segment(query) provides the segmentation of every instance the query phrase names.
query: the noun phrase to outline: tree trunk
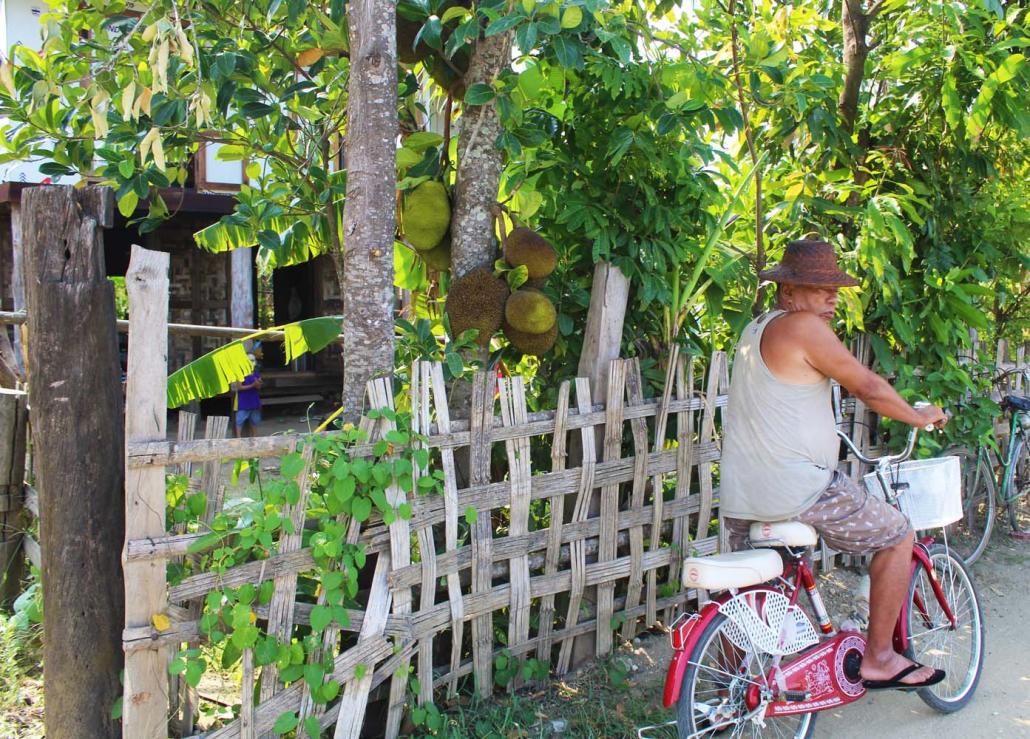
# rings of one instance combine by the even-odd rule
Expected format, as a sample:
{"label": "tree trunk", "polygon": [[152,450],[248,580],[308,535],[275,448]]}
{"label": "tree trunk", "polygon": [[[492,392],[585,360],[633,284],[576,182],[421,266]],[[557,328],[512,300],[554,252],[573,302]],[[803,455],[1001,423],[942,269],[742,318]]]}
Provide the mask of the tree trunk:
{"label": "tree trunk", "polygon": [[867,37],[871,16],[863,12],[862,0],[842,0],[842,28],[844,44],[844,60],[845,73],[844,84],[838,103],[843,124],[848,133],[852,133],[857,119],[860,90],[864,77],[864,66],[870,50],[867,41]]}
{"label": "tree trunk", "polygon": [[122,399],[113,287],[105,275],[103,242],[100,227],[112,226],[113,192],[107,188],[40,187],[23,193],[24,272],[29,331],[30,407],[41,521],[42,575],[44,598],[44,676],[46,703],[46,736],[50,739],[121,736],[120,723],[111,719],[111,711],[121,692],[119,676],[123,661],[121,632],[125,621],[120,554],[124,536]]}
{"label": "tree trunk", "polygon": [[[492,268],[497,252],[491,212],[497,201],[500,179],[504,165],[503,152],[495,145],[502,127],[495,106],[491,102],[481,106],[464,106],[459,137],[452,223],[452,276],[456,279],[479,267]],[[478,41],[472,55],[466,81],[469,87],[480,82],[490,84],[502,70],[510,65],[511,33],[501,33]]]}
{"label": "tree trunk", "polygon": [[[393,246],[395,226],[396,140],[398,133],[395,16],[395,3],[384,0],[352,0],[348,8],[351,48],[351,65],[346,142],[347,187],[343,229],[342,260],[339,247],[334,257],[341,286],[344,315],[344,367],[343,394],[344,420],[355,421],[361,413],[366,384],[374,376],[392,371],[394,358],[394,293]],[[330,231],[336,231],[335,215],[328,223]]]}

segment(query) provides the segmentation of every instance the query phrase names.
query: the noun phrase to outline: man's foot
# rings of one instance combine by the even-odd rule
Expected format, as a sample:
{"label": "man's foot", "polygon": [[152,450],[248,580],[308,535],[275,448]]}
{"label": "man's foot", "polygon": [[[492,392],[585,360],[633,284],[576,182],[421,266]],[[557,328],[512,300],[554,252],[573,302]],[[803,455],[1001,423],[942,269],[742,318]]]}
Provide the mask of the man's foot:
{"label": "man's foot", "polygon": [[946,674],[943,670],[933,669],[929,678],[915,683],[905,680],[905,678],[915,673],[932,669],[918,663],[913,663],[896,674],[888,680],[863,680],[863,686],[868,690],[894,689],[903,690],[912,690],[931,686],[940,682],[945,678]]}
{"label": "man's foot", "polygon": [[885,660],[877,660],[868,651],[863,657],[860,674],[867,689],[912,689],[935,684],[944,679],[945,675],[943,671],[916,663],[893,651]]}

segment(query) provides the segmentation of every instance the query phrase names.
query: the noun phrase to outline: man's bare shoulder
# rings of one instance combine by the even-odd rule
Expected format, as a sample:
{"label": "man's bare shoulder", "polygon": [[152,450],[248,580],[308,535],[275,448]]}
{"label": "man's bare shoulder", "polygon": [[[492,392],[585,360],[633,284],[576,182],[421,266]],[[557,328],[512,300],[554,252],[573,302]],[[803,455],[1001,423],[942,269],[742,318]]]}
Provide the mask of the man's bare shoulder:
{"label": "man's bare shoulder", "polygon": [[836,336],[826,322],[816,314],[808,311],[795,311],[783,315],[774,320],[767,328],[764,336],[775,342],[786,342],[804,345],[814,341],[838,340]]}

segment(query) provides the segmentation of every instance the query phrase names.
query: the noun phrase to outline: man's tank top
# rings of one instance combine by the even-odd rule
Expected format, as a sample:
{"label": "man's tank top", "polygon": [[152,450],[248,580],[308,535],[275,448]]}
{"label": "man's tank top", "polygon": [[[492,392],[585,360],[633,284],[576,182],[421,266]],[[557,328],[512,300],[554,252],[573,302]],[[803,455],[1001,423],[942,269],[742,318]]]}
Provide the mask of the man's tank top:
{"label": "man's tank top", "polygon": [[792,518],[812,506],[830,482],[838,459],[839,445],[832,405],[831,383],[828,378],[813,384],[790,384],[776,378],[763,360],[760,347],[765,328],[785,311],[774,310],[757,318],[746,327],[737,346],[733,362],[720,468],[720,504],[723,515],[751,520],[770,521]]}

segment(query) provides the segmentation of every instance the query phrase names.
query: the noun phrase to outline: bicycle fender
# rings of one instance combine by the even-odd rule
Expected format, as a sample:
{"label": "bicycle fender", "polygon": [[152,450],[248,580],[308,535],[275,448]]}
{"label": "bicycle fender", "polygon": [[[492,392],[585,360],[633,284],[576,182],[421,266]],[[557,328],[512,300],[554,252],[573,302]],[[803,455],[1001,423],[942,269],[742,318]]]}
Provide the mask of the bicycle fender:
{"label": "bicycle fender", "polygon": [[674,651],[668,669],[663,694],[663,705],[667,708],[674,706],[678,700],[681,692],[684,675],[694,648],[701,634],[707,625],[719,612],[717,601],[710,601],[702,607],[698,618],[690,619],[675,628],[671,637],[673,641]]}

